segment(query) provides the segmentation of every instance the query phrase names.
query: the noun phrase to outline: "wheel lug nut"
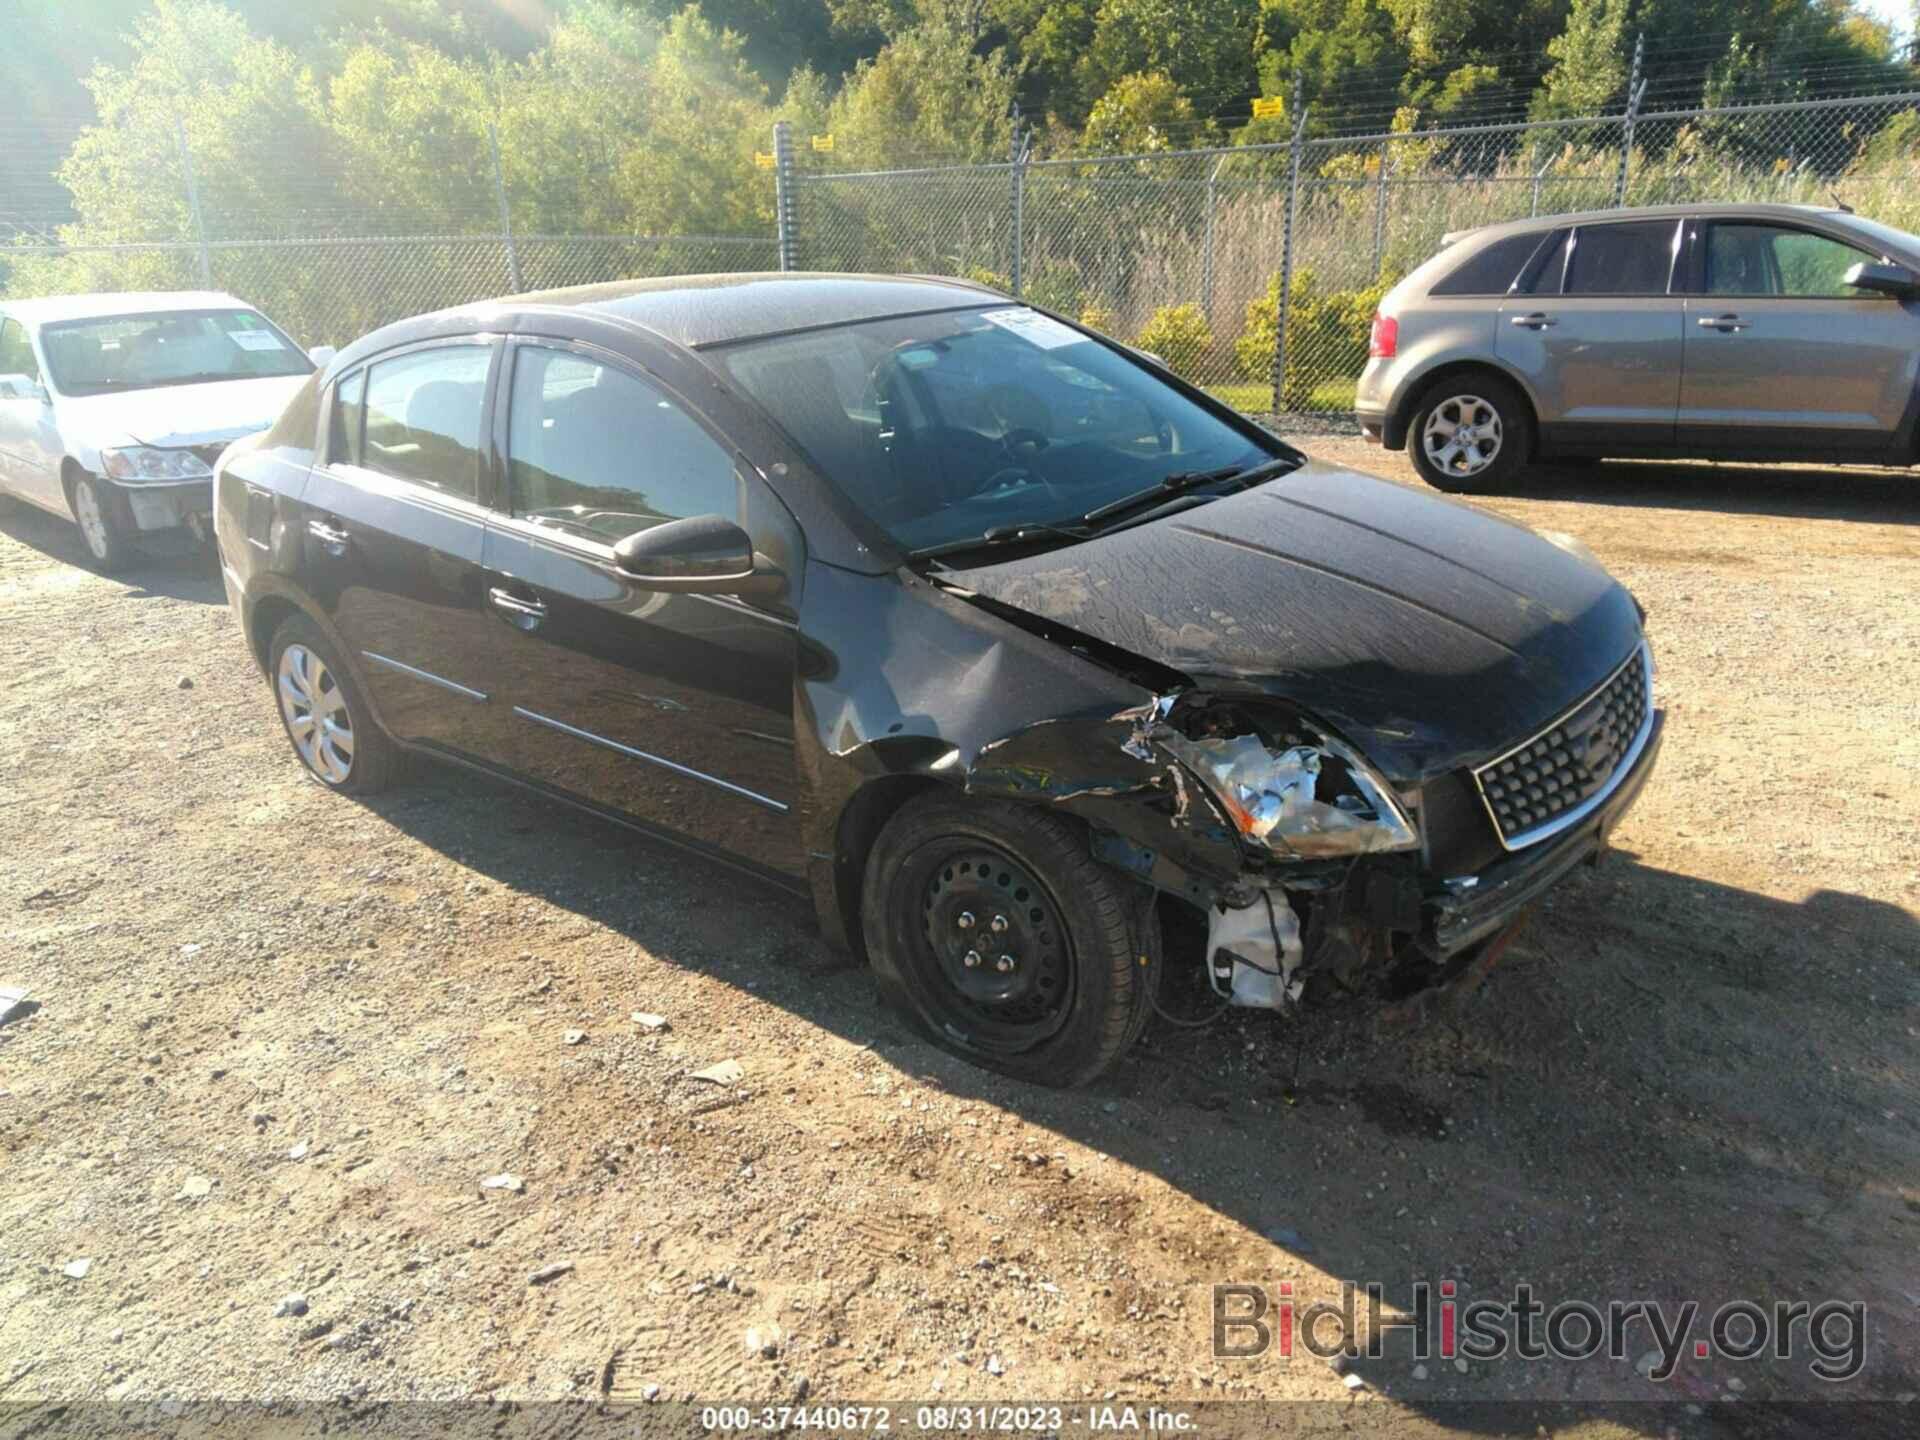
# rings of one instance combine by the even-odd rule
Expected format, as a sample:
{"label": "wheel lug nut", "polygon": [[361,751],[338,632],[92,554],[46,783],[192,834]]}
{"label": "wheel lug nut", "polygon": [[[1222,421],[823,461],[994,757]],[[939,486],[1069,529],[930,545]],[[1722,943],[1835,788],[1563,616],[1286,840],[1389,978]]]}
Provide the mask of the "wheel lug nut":
{"label": "wheel lug nut", "polygon": [[964,931],[973,929],[977,923],[974,914],[969,911],[963,911],[955,918],[956,927]]}
{"label": "wheel lug nut", "polygon": [[1010,954],[1002,954],[995,962],[995,969],[1001,973],[1009,973],[1015,969],[1017,962],[1015,957]]}
{"label": "wheel lug nut", "polygon": [[1008,930],[1010,922],[1004,914],[995,914],[990,923],[990,928],[993,933],[998,934],[1004,933]]}
{"label": "wheel lug nut", "polygon": [[978,968],[983,962],[983,958],[978,950],[969,950],[962,958],[963,965],[967,968]]}

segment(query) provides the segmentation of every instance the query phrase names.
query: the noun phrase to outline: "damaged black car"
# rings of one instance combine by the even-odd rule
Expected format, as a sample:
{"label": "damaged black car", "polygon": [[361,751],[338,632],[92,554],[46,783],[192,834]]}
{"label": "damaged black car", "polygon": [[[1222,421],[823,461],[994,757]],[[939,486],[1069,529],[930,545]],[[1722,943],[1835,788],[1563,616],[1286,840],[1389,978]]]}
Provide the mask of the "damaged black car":
{"label": "damaged black car", "polygon": [[365,337],[318,372],[270,431],[230,447],[218,466],[216,528],[226,589],[300,762],[325,786],[362,795],[385,783],[403,749],[475,768],[648,831],[805,895],[829,938],[866,956],[889,1000],[934,1042],[996,1070],[1051,1085],[1085,1083],[1126,1050],[1153,1011],[1168,966],[1187,965],[1219,1003],[1285,1009],[1315,987],[1374,993],[1444,974],[1502,936],[1543,892],[1599,850],[1652,771],[1662,732],[1640,607],[1581,548],[1439,497],[1312,461],[1138,353],[1062,319],[958,281],[827,275],[738,275],[655,280],[529,295],[408,320]]}

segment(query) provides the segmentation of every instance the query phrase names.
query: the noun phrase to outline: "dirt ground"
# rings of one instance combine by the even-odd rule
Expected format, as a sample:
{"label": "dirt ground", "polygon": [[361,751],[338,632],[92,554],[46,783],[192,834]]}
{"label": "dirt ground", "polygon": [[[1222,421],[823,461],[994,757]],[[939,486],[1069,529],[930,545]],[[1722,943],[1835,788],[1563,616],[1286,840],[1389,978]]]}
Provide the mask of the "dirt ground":
{"label": "dirt ground", "polygon": [[[1387,1428],[1486,1428],[1452,1401],[1528,1400],[1553,1433],[1770,1434],[1755,1400],[1875,1397],[1919,1427],[1920,1283],[1920,475],[1612,465],[1549,475],[1488,509],[1583,538],[1647,605],[1670,732],[1660,769],[1608,857],[1545,904],[1484,984],[1417,1019],[1382,1009],[1234,1015],[1203,1031],[1155,1024],[1116,1072],[1092,1091],[1060,1094],[995,1079],[919,1044],[876,1007],[868,977],[826,948],[790,901],[519,793],[429,767],[393,794],[359,805],[304,781],[208,567],[189,555],[156,558],[117,580],[88,573],[74,532],[32,512],[0,517],[0,984],[26,984],[38,1008],[0,1028],[0,1402],[227,1397],[277,1401],[569,1397],[905,1401],[1317,1399]],[[1312,1357],[1214,1358],[1211,1286],[1292,1281],[1300,1305],[1373,1280],[1402,1308],[1418,1282],[1454,1281],[1461,1303],[1530,1282],[1540,1299],[1700,1301],[1703,1317],[1728,1299],[1865,1302],[1864,1369],[1836,1385],[1792,1359],[1687,1358],[1664,1384],[1623,1361],[1414,1361],[1402,1335],[1346,1377]],[[1307,442],[1324,456],[1407,479],[1401,459],[1342,440]],[[732,1057],[746,1078],[726,1091],[688,1077]],[[644,1033],[632,1011],[668,1016],[665,1033]]]}

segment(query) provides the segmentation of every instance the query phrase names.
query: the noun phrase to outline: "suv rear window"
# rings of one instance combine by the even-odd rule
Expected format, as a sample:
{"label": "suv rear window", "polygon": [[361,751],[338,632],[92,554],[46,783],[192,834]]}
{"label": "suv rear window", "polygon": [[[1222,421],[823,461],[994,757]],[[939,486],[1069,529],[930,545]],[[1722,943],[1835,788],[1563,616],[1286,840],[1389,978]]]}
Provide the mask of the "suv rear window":
{"label": "suv rear window", "polygon": [[1432,287],[1429,293],[1434,296],[1501,296],[1507,294],[1542,241],[1543,233],[1538,231],[1503,238],[1487,245],[1468,258]]}
{"label": "suv rear window", "polygon": [[1679,227],[1675,220],[1582,226],[1578,231],[1563,290],[1568,295],[1665,295],[1668,291]]}

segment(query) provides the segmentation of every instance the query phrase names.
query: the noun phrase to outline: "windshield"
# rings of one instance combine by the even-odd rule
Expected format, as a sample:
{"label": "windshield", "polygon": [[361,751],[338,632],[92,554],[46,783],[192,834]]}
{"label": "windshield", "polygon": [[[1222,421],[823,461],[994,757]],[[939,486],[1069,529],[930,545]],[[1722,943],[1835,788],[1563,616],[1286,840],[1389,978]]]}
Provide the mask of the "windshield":
{"label": "windshield", "polygon": [[81,396],[176,385],[307,374],[315,368],[304,352],[259,314],[244,310],[169,311],[51,324],[41,329],[41,341],[53,387],[64,395]]}
{"label": "windshield", "polygon": [[1263,444],[1179,394],[1147,367],[1025,306],[994,309],[896,318],[741,344],[722,352],[729,373],[780,422],[829,478],[903,549],[918,552],[1024,526],[1079,526],[1086,515],[1178,476],[1240,469],[1290,455],[1276,440]]}

